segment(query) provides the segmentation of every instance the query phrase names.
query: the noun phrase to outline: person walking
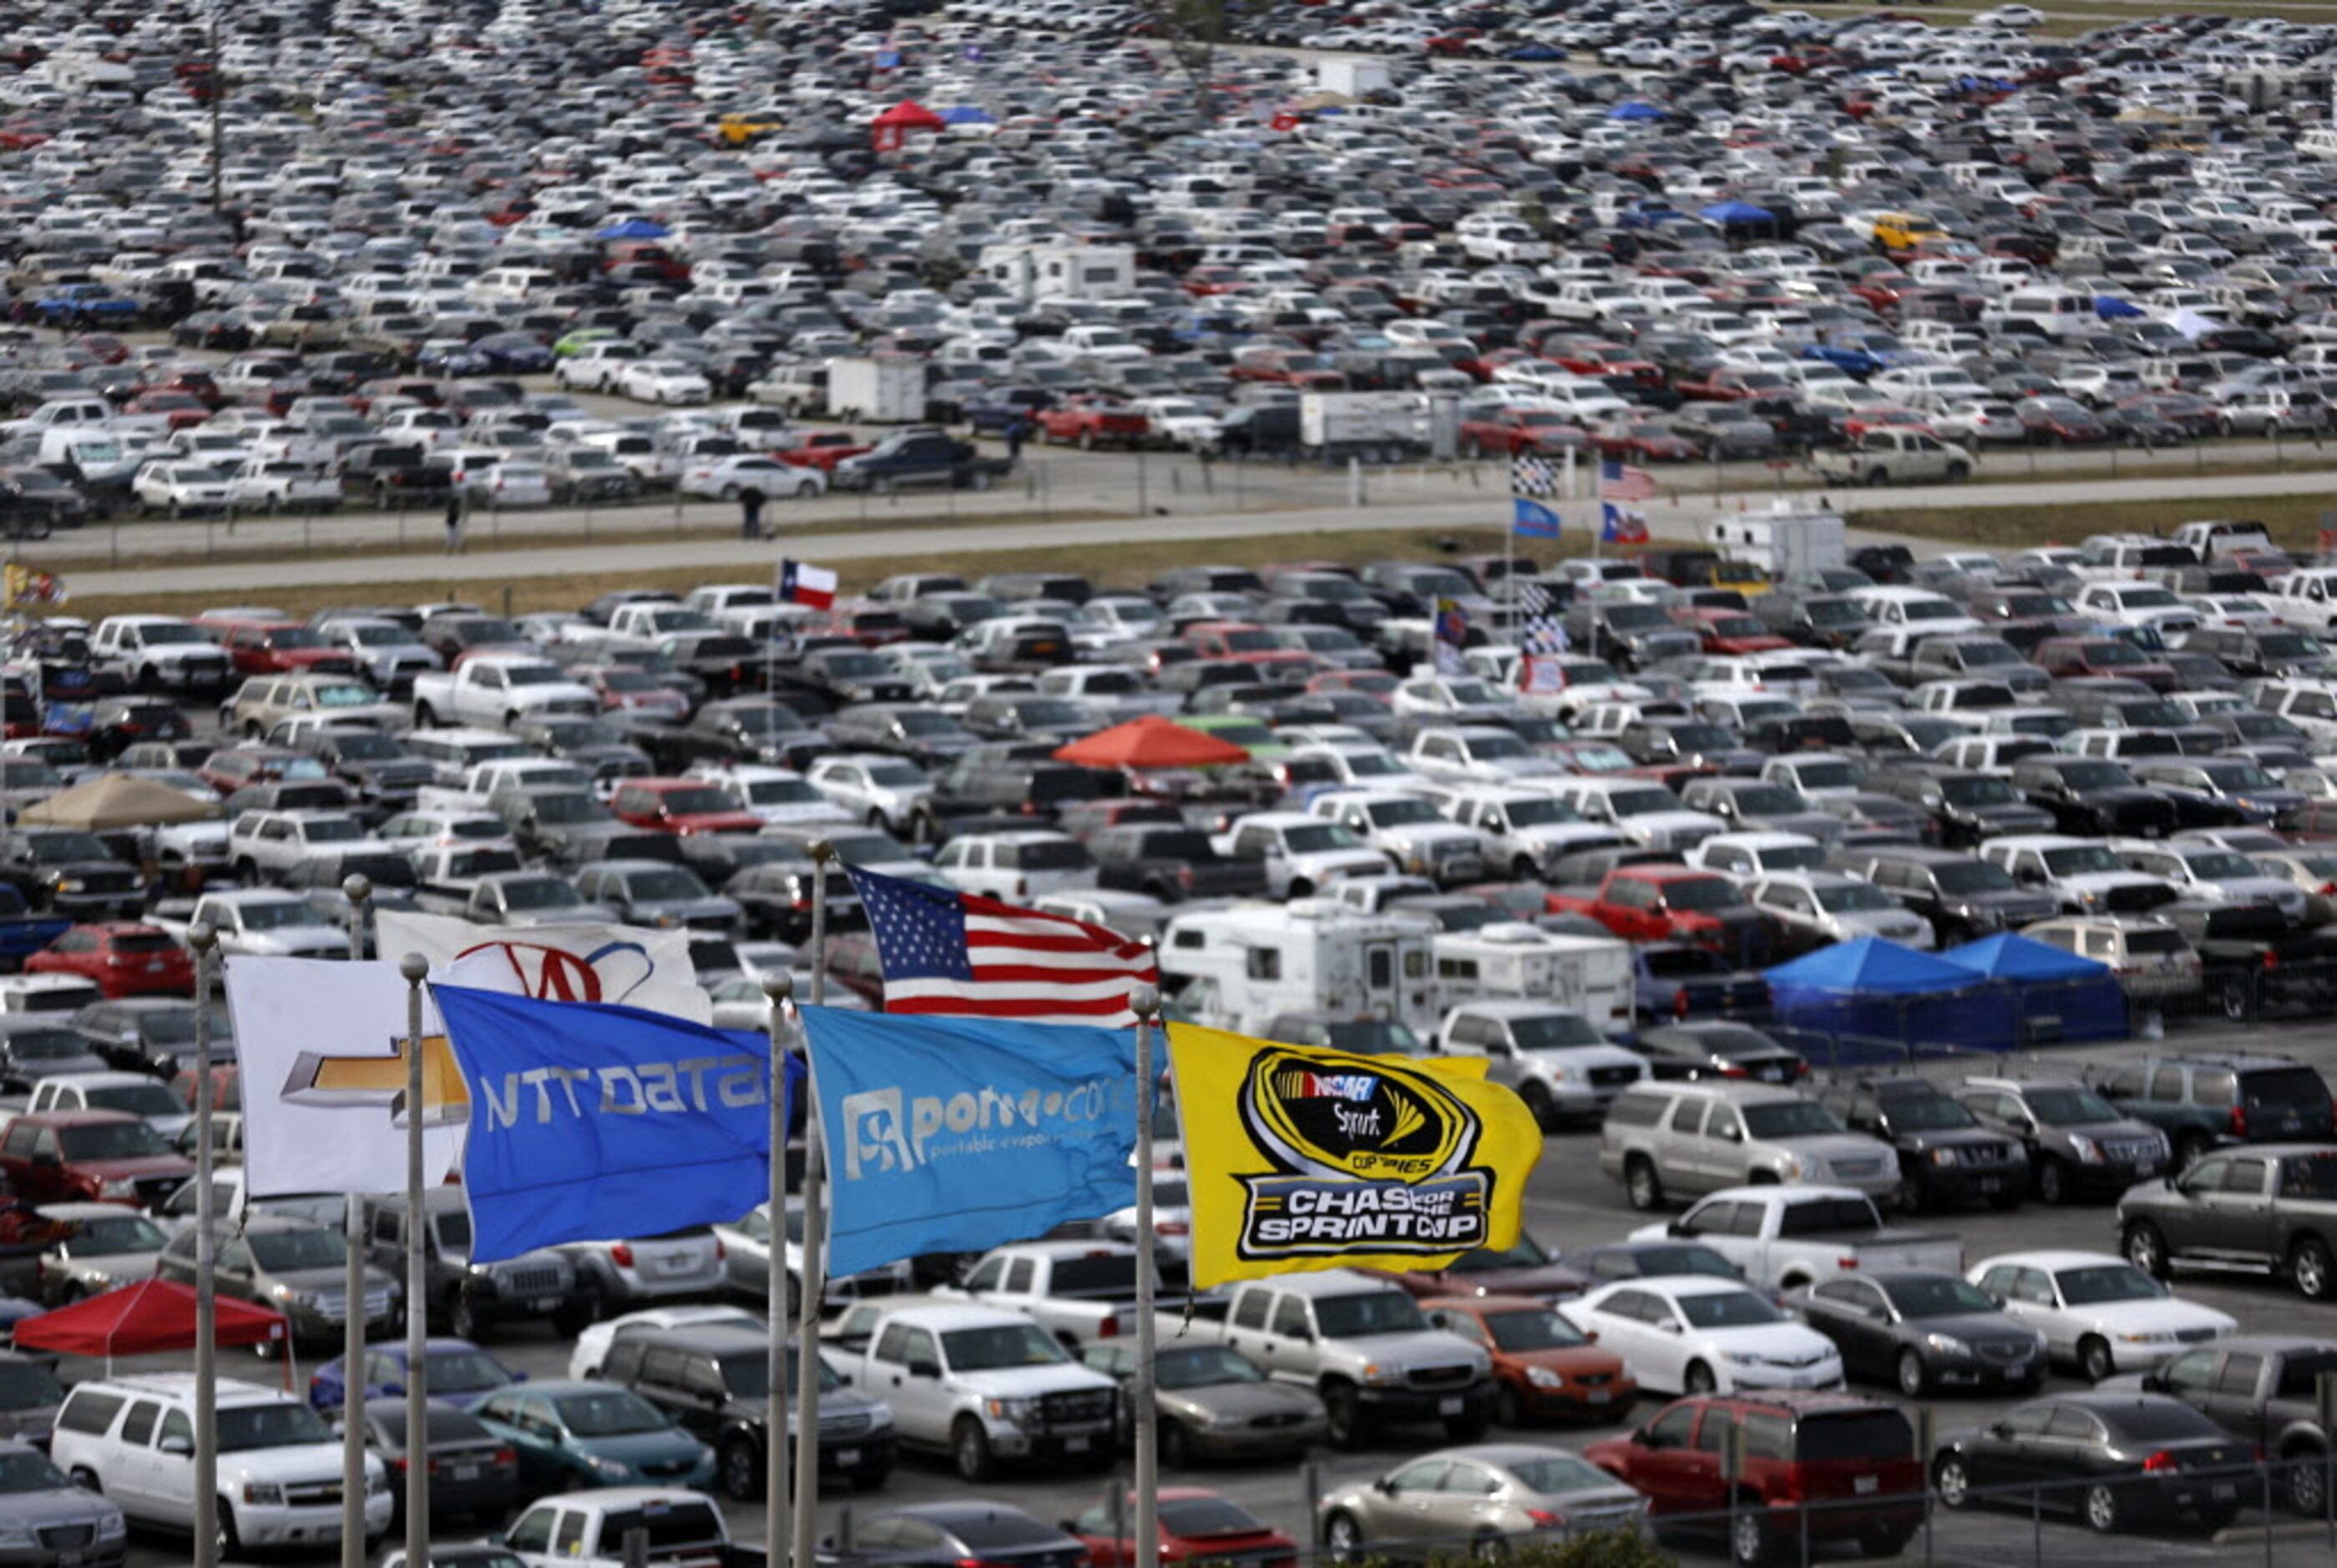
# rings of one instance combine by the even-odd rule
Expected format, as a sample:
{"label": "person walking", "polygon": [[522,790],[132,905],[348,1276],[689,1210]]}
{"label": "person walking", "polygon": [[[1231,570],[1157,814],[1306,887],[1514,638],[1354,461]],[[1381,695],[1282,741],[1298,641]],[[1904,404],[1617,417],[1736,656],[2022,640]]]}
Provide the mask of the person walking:
{"label": "person walking", "polygon": [[761,518],[765,497],[759,488],[748,487],[739,494],[742,522],[742,538],[748,540],[759,540],[765,537]]}
{"label": "person walking", "polygon": [[451,555],[461,553],[464,501],[461,485],[458,480],[450,489],[445,517],[445,554]]}
{"label": "person walking", "polygon": [[1010,466],[1018,461],[1021,451],[1029,433],[1028,420],[1024,416],[1017,415],[1010,420],[1004,427],[1003,436]]}

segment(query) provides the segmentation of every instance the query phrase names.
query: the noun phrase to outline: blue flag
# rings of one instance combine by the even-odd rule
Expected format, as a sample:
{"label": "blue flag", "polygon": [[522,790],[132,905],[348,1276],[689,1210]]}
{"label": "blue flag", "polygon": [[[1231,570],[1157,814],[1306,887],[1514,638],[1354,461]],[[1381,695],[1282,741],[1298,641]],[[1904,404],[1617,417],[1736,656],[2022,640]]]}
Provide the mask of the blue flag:
{"label": "blue flag", "polygon": [[[549,1001],[451,986],[432,986],[471,1100],[463,1173],[472,1211],[474,1261],[494,1261],[560,1242],[601,1240],[738,1219],[769,1198],[769,1043],[762,1033],[717,1030],[662,1014],[609,1004]],[[800,1066],[790,1066],[789,1088],[801,1079]]]}
{"label": "blue flag", "polygon": [[1131,1031],[992,1019],[866,1014],[806,1006],[803,1011],[814,1093],[827,1146],[830,1200],[829,1270],[837,1278],[930,1251],[973,1251],[1035,1237],[1063,1221],[1102,1217],[1135,1203],[1135,1042]]}
{"label": "blue flag", "polygon": [[1513,498],[1513,530],[1518,536],[1555,539],[1560,536],[1561,520],[1560,514],[1541,503],[1521,496]]}

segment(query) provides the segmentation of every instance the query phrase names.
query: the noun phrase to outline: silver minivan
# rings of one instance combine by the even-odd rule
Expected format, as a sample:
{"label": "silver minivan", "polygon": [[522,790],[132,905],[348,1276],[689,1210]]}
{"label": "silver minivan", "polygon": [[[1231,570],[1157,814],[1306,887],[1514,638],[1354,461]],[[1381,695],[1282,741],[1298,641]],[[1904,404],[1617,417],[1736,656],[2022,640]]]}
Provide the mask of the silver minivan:
{"label": "silver minivan", "polygon": [[1827,1108],[1788,1088],[1747,1083],[1648,1081],[1628,1087],[1610,1102],[1601,1133],[1600,1167],[1609,1179],[1621,1182],[1634,1209],[1648,1210],[1728,1187],[1761,1182],[1819,1183],[1853,1188],[1882,1202],[1894,1191],[1899,1179],[1896,1152],[1878,1140],[1849,1132]]}

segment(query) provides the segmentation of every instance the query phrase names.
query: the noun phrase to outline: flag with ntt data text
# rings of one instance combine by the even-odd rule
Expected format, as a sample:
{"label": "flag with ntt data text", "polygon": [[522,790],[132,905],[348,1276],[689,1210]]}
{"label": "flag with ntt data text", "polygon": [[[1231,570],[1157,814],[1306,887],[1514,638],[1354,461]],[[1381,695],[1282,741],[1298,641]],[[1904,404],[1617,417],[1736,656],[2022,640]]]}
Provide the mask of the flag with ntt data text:
{"label": "flag with ntt data text", "polygon": [[1172,1022],[1167,1030],[1191,1207],[1191,1283],[1198,1288],[1291,1271],[1350,1267],[1436,1270],[1474,1248],[1512,1246],[1517,1239],[1524,1189],[1543,1148],[1540,1127],[1512,1090],[1486,1081],[1484,1058],[1413,1059],[1302,1048]]}

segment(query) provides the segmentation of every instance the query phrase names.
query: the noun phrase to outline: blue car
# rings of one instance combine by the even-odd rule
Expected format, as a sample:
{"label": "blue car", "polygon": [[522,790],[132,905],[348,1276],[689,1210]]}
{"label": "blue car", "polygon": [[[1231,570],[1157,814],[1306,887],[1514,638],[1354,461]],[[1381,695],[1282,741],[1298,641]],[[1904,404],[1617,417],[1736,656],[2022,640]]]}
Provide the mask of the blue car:
{"label": "blue car", "polygon": [[714,1479],[718,1461],[712,1450],[631,1389],[602,1383],[561,1382],[496,1392],[476,1412],[488,1431],[517,1449],[522,1493],[530,1496],[580,1488],[633,1485],[702,1488]]}
{"label": "blue car", "polygon": [[[527,1381],[524,1373],[514,1373],[473,1342],[456,1338],[431,1338],[425,1341],[426,1387],[430,1398],[469,1409],[498,1391]],[[366,1401],[405,1393],[408,1348],[402,1342],[367,1348],[364,1358],[365,1384],[362,1396]],[[347,1380],[344,1357],[337,1357],[319,1367],[309,1380],[308,1401],[318,1412],[341,1409],[347,1398]]]}
{"label": "blue car", "polygon": [[1802,348],[1800,358],[1830,364],[1862,380],[1868,378],[1884,368],[1882,360],[1863,348],[1840,344],[1813,343]]}

